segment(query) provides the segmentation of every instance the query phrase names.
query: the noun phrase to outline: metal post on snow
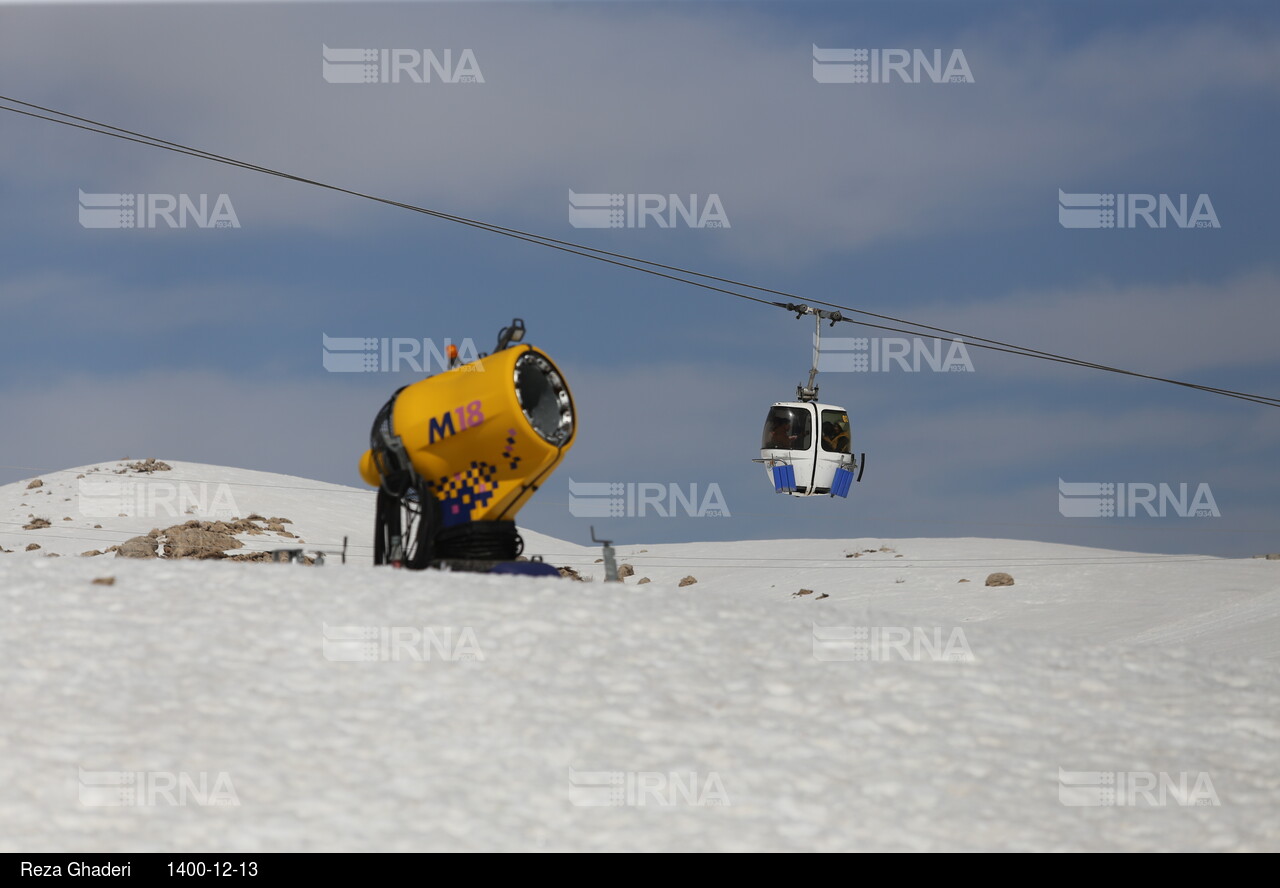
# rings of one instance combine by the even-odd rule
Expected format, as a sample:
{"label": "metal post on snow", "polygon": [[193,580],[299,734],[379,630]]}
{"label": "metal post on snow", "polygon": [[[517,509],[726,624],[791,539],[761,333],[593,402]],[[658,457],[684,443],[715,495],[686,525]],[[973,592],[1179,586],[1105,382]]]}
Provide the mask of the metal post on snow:
{"label": "metal post on snow", "polygon": [[612,545],[612,541],[607,540],[597,539],[594,533],[594,526],[591,526],[591,538],[593,542],[602,544],[605,570],[605,582],[620,582],[615,555],[615,551]]}

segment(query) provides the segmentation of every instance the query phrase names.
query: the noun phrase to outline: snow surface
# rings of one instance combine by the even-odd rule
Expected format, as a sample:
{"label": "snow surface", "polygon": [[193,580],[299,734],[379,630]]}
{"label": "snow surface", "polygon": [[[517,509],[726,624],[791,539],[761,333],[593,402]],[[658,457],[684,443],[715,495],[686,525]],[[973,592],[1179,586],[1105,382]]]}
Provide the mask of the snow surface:
{"label": "snow surface", "polygon": [[[595,576],[596,582],[395,571],[371,567],[371,492],[269,473],[169,461],[174,471],[127,479],[228,485],[238,513],[290,518],[305,548],[337,551],[349,536],[351,563],[314,567],[77,556],[199,515],[84,517],[78,484],[119,467],[117,461],[40,475],[45,487],[0,486],[0,548],[0,641],[0,851],[544,850],[1280,850],[1280,561],[1130,553],[1021,541],[975,539],[791,540],[619,546],[619,560],[637,569],[623,585],[603,584],[599,551],[526,531],[527,551]],[[1060,770],[1207,775],[1219,805],[1144,804],[1073,807],[1060,802]],[[886,632],[900,627],[963,637],[968,663],[919,658],[854,659],[850,630]],[[169,804],[156,779],[226,775],[235,804]],[[135,806],[85,804],[85,772],[145,772]],[[273,536],[243,536],[247,549],[299,545]],[[345,639],[342,627],[373,627],[372,648]],[[991,571],[1011,572],[1016,586],[984,587]],[[22,531],[33,513],[53,526]],[[384,644],[394,630],[406,646]]]}

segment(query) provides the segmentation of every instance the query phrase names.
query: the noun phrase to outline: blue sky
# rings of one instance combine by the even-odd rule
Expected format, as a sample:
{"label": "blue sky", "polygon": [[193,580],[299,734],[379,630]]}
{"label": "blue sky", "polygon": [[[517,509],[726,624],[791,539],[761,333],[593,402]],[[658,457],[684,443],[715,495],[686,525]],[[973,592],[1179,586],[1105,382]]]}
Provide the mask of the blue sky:
{"label": "blue sky", "polygon": [[[1161,375],[1278,396],[1276,235],[1280,14],[1267,3],[791,3],[174,4],[29,7],[0,3],[0,92],[335,184],[831,301]],[[562,367],[579,403],[581,435],[564,465],[521,515],[522,525],[583,542],[590,522],[569,515],[567,480],[719,485],[731,517],[598,520],[597,529],[623,542],[792,537],[1021,537],[1140,550],[1244,555],[1280,550],[1280,411],[1177,388],[973,349],[974,373],[821,373],[822,397],[850,408],[856,449],[868,453],[865,477],[846,501],[776,497],[754,458],[767,405],[790,398],[807,373],[812,325],[779,311],[359,200],[4,113],[0,123],[0,482],[125,455],[205,461],[353,484],[375,410],[414,373],[333,374],[321,367],[321,336],[472,338],[485,350],[514,315]],[[1221,518],[1064,519],[1056,501],[1058,480],[1209,484]],[[87,230],[76,216],[79,193],[228,194],[240,229]],[[1058,192],[1209,195],[1221,228],[1065,229],[1058,221]],[[321,47],[471,49],[485,82],[334,84],[322,78]],[[718,195],[730,228],[573,229],[567,216],[569,192]],[[962,50],[973,83],[819,84],[811,72],[813,47]],[[847,324],[830,335],[875,335]]]}

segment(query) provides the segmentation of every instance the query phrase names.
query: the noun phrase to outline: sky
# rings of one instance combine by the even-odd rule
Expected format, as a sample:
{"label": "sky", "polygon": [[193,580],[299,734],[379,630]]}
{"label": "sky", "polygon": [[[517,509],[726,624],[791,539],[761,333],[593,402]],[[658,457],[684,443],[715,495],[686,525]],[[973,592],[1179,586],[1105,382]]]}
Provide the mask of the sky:
{"label": "sky", "polygon": [[[0,5],[0,94],[372,194],[822,300],[1161,376],[1279,397],[1276,333],[1280,12],[1267,3],[528,3]],[[775,308],[565,254],[396,208],[4,112],[0,130],[0,484],[121,456],[200,461],[358,485],[357,465],[378,407],[422,371],[331,373],[322,364],[322,336],[472,341],[485,352],[515,316],[564,372],[578,407],[579,437],[559,470],[518,517],[523,526],[584,543],[590,528],[621,543],[770,538],[1010,537],[1143,551],[1246,555],[1280,551],[1280,410],[1144,380],[970,348],[971,372],[888,369],[818,374],[822,401],[847,407],[866,471],[847,499],[780,497],[755,459],[768,406],[791,398],[811,366],[813,323]],[[88,227],[80,196],[116,194],[227,197],[236,226]],[[1059,482],[1205,488],[1217,514],[1066,517]],[[703,499],[714,489],[726,515],[688,515],[680,504],[607,520],[574,516],[568,481],[663,485]],[[1213,224],[1068,228],[1069,210],[1095,194],[1207,199]],[[726,225],[574,227],[570,193],[715,206]],[[887,82],[845,82],[853,62],[815,63],[815,48],[962,58],[962,82],[939,82],[910,64]],[[441,63],[350,84],[343,48]],[[845,324],[825,332],[831,339],[903,335]]]}

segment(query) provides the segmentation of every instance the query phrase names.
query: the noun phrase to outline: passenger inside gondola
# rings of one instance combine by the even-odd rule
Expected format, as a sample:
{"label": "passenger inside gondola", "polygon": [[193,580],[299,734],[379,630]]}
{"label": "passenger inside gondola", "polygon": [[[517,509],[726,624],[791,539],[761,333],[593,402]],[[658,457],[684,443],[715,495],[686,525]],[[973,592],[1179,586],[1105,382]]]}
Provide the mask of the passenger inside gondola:
{"label": "passenger inside gondola", "polygon": [[790,420],[783,417],[773,419],[765,444],[765,448],[780,449],[791,449],[794,437],[791,433],[791,425]]}
{"label": "passenger inside gondola", "polygon": [[775,407],[771,411],[767,419],[761,445],[763,449],[809,450],[811,440],[811,431],[810,414],[808,410],[784,407]]}
{"label": "passenger inside gondola", "polygon": [[847,414],[839,410],[822,410],[822,445],[824,451],[847,454],[851,452],[851,441],[849,424]]}

